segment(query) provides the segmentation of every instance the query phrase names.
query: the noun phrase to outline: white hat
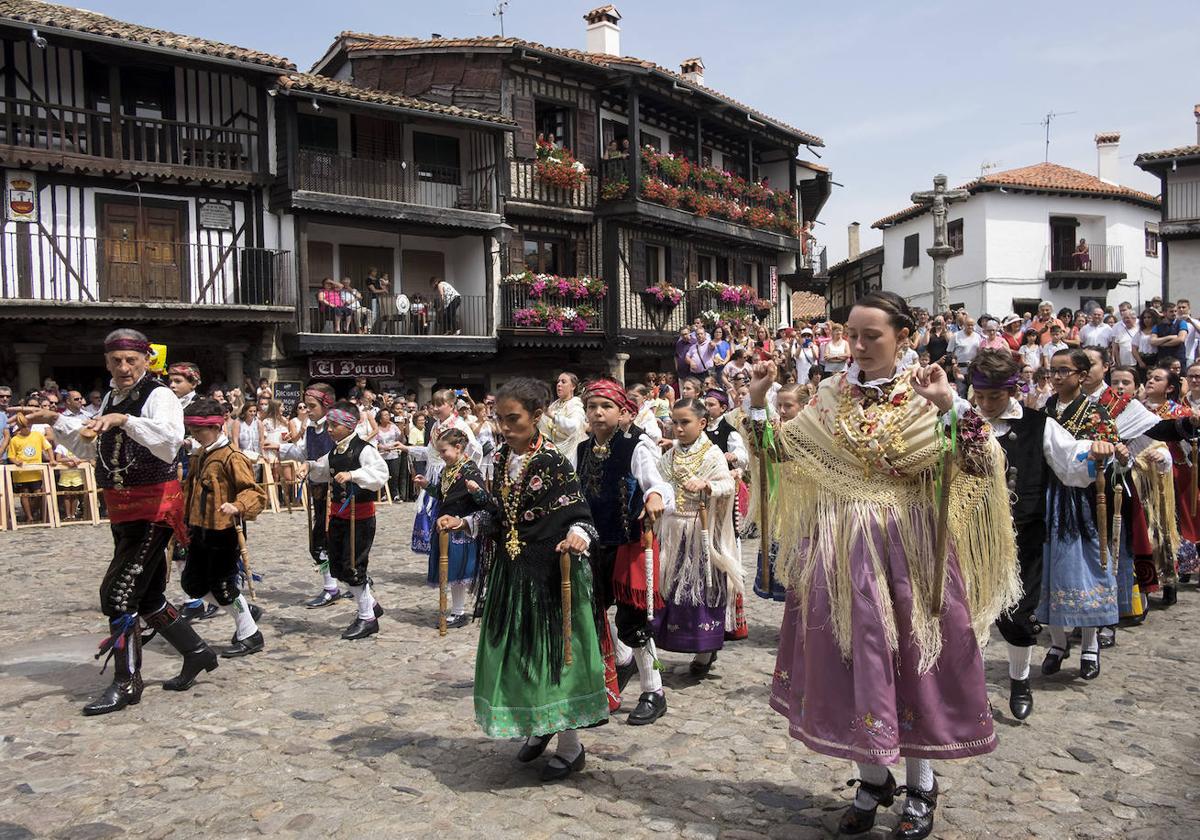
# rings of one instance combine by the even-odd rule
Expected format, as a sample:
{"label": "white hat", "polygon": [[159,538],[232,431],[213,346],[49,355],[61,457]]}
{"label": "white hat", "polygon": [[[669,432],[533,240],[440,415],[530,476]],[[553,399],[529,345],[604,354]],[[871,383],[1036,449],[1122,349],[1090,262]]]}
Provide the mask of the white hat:
{"label": "white hat", "polygon": [[801,335],[807,334],[809,335],[813,335],[813,331],[810,327],[805,327],[800,330]]}
{"label": "white hat", "polygon": [[1002,319],[1001,325],[1005,327],[1013,323],[1021,322],[1022,318],[1014,313],[1010,313]]}

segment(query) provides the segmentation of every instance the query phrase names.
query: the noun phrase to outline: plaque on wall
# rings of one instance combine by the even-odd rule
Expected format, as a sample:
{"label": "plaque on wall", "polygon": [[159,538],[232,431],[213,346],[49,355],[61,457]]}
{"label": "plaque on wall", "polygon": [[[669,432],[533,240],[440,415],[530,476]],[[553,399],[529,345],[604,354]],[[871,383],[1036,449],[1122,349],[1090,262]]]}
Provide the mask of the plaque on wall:
{"label": "plaque on wall", "polygon": [[198,210],[198,221],[200,229],[211,230],[233,231],[234,221],[233,202],[229,201],[201,198],[197,200]]}

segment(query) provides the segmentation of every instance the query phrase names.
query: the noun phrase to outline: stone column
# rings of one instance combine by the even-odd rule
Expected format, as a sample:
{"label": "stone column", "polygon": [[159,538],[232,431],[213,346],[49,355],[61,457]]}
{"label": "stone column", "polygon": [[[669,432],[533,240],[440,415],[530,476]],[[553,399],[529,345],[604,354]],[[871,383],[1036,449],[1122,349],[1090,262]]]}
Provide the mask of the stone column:
{"label": "stone column", "polygon": [[244,376],[244,357],[250,346],[245,342],[235,342],[226,345],[226,382],[229,387],[241,389]]}
{"label": "stone column", "polygon": [[630,357],[629,353],[618,352],[609,362],[610,375],[618,382],[625,384],[625,366]]}
{"label": "stone column", "polygon": [[419,377],[417,381],[418,383],[418,405],[425,405],[431,400],[434,386],[438,383],[437,378],[431,377]]}
{"label": "stone column", "polygon": [[42,381],[41,368],[42,357],[48,346],[43,343],[14,343],[13,348],[15,353],[18,371],[18,385],[19,393],[14,395],[13,404],[31,390],[40,389]]}

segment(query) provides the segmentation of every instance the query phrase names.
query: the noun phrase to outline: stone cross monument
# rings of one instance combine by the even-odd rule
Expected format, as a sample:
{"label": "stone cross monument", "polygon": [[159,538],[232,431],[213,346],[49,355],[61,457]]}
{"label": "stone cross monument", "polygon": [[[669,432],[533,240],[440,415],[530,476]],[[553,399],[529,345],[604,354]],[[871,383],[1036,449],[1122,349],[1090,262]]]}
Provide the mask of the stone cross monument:
{"label": "stone cross monument", "polygon": [[947,176],[941,174],[934,176],[934,187],[933,191],[914,192],[910,198],[916,204],[930,207],[934,221],[934,245],[927,249],[927,253],[933,260],[933,301],[931,313],[935,315],[946,310],[949,295],[945,269],[946,260],[955,250],[947,243],[947,227],[948,207],[950,203],[968,198],[970,193],[964,189],[947,190]]}

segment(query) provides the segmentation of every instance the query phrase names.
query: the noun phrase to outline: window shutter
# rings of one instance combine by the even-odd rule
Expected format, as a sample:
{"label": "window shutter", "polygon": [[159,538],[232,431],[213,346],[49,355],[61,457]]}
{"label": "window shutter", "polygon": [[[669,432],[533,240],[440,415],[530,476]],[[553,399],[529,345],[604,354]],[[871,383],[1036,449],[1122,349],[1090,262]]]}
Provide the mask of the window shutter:
{"label": "window shutter", "polygon": [[630,281],[629,286],[631,292],[635,293],[645,288],[647,284],[646,259],[646,243],[639,240],[630,241],[629,266]]}
{"label": "window shutter", "polygon": [[574,150],[576,158],[590,170],[594,169],[597,165],[596,154],[596,112],[581,109],[576,112],[576,146]]}
{"label": "window shutter", "polygon": [[667,279],[670,284],[679,288],[686,288],[687,251],[685,247],[676,246],[668,249],[668,275]]}
{"label": "window shutter", "polygon": [[522,233],[518,231],[513,231],[510,236],[510,240],[508,246],[508,274],[517,274],[525,271],[524,250],[524,238]]}
{"label": "window shutter", "polygon": [[575,240],[575,272],[577,276],[586,276],[591,274],[590,249],[590,240],[586,234],[577,237]]}
{"label": "window shutter", "polygon": [[535,103],[534,97],[514,95],[513,100],[513,119],[519,125],[514,137],[514,152],[517,158],[531,159],[535,157],[536,152]]}
{"label": "window shutter", "polygon": [[919,234],[914,234],[907,236],[904,240],[904,246],[902,268],[916,267],[919,263]]}

